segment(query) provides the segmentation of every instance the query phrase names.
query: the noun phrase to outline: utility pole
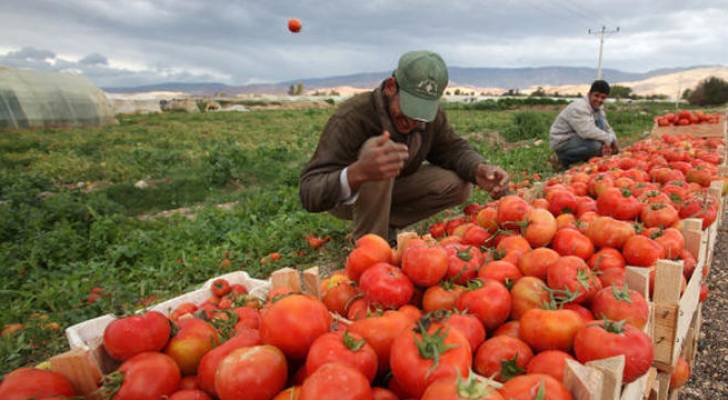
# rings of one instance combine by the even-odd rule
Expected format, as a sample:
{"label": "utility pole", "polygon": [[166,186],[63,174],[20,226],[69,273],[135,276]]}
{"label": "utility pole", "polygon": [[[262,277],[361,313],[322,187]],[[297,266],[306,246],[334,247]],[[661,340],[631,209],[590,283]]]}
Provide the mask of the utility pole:
{"label": "utility pole", "polygon": [[610,35],[608,34],[616,33],[620,31],[619,27],[612,31],[607,31],[606,26],[602,26],[601,30],[597,31],[592,31],[592,29],[588,29],[589,34],[599,35],[600,42],[598,63],[597,76],[597,80],[602,79],[602,64],[603,48],[605,35]]}

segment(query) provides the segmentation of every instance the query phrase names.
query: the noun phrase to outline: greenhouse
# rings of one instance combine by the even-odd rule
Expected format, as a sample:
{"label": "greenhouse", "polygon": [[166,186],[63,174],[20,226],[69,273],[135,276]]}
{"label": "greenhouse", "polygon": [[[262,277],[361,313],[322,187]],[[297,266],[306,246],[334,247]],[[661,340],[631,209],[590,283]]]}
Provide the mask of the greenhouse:
{"label": "greenhouse", "polygon": [[64,127],[83,126],[102,126],[115,121],[112,109],[104,93],[84,76],[75,74],[21,70],[0,65],[0,129],[17,128]]}

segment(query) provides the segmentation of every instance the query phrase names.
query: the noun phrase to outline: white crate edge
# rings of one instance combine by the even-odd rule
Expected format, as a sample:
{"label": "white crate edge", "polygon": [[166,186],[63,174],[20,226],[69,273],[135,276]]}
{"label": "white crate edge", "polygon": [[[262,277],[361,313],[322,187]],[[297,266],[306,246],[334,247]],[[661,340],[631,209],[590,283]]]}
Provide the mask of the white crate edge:
{"label": "white crate edge", "polygon": [[[209,288],[214,280],[222,278],[233,284],[241,284],[247,288],[250,295],[263,299],[267,294],[270,288],[270,282],[263,280],[252,278],[244,271],[236,271],[207,280],[200,288],[152,306],[147,309],[157,311],[167,315],[179,304],[187,302],[199,304],[211,296]],[[96,348],[102,343],[104,329],[117,318],[110,313],[99,317],[84,321],[69,327],[65,331],[70,349],[82,349],[87,350]]]}

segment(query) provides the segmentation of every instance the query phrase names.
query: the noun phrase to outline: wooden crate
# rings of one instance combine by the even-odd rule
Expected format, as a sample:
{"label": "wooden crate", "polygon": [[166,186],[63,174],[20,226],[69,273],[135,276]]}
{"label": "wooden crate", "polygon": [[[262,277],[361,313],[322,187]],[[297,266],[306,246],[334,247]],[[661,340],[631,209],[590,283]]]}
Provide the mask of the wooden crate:
{"label": "wooden crate", "polygon": [[[118,368],[119,362],[111,358],[106,352],[103,346],[103,333],[107,326],[117,318],[113,314],[108,314],[71,326],[65,330],[71,351],[77,350],[88,352],[96,365],[102,373],[108,373]],[[201,288],[152,306],[140,311],[153,310],[169,315],[179,304],[189,302],[199,305],[211,296],[210,290],[213,280],[221,278],[227,279],[232,284],[241,284],[248,289],[249,294],[261,298],[265,297],[270,287],[269,282],[252,278],[244,271],[235,271],[209,280],[203,284]]]}
{"label": "wooden crate", "polygon": [[695,125],[679,126],[671,126],[661,127],[655,122],[651,131],[651,136],[658,137],[665,135],[675,135],[688,134],[695,137],[725,137],[727,131],[726,127],[727,123],[725,114],[721,114],[720,119],[718,124],[711,124],[703,123]]}
{"label": "wooden crate", "polygon": [[[700,330],[702,323],[702,305],[700,305],[695,313],[686,337],[686,342],[681,355],[688,362],[691,371],[694,371],[694,367],[697,354]],[[678,400],[681,389],[669,389],[671,374],[666,372],[658,372],[655,385],[656,391],[656,395],[655,400]]]}

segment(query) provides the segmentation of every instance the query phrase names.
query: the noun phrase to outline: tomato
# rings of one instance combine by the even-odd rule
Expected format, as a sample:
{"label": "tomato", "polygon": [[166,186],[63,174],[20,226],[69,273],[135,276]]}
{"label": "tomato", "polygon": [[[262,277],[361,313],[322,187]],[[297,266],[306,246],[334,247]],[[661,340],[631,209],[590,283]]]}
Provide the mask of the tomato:
{"label": "tomato", "polygon": [[334,274],[320,282],[320,292],[321,300],[329,311],[342,315],[346,315],[347,306],[358,292],[352,280],[347,275],[341,274]]}
{"label": "tomato", "polygon": [[486,280],[482,282],[482,287],[464,292],[457,300],[456,307],[462,311],[466,310],[471,313],[477,316],[487,330],[493,330],[506,321],[511,311],[511,295],[503,284],[497,281],[491,280]]}
{"label": "tomato", "polygon": [[549,375],[541,374],[528,374],[520,376],[514,378],[505,383],[503,387],[499,390],[504,399],[513,400],[572,400],[572,397],[568,389],[560,382]]}
{"label": "tomato", "polygon": [[216,372],[222,360],[235,350],[245,347],[254,346],[260,344],[260,337],[257,330],[249,330],[244,334],[240,334],[230,339],[226,342],[206,353],[200,360],[197,372],[199,388],[216,397],[215,384],[215,380]]}
{"label": "tomato", "polygon": [[599,248],[607,247],[611,247],[618,250],[622,248],[629,238],[635,235],[634,227],[629,223],[623,221],[619,221],[609,217],[598,217],[591,222],[587,231],[587,235],[592,241],[595,246]]}
{"label": "tomato", "polygon": [[179,387],[180,390],[195,390],[200,389],[199,385],[199,381],[197,376],[186,376],[188,377],[183,377],[180,382]]}
{"label": "tomato", "polygon": [[571,310],[557,310],[531,309],[524,314],[520,320],[519,336],[535,351],[554,350],[570,351],[573,345],[575,335],[585,324],[582,318],[575,312]]}
{"label": "tomato", "polygon": [[300,400],[301,394],[301,386],[293,386],[284,390],[276,395],[272,400]]}
{"label": "tomato", "polygon": [[482,227],[486,229],[488,232],[493,233],[498,229],[498,212],[497,208],[491,207],[486,207],[478,212],[476,219],[477,224]]}
{"label": "tomato", "polygon": [[612,320],[619,321],[623,320],[641,330],[646,325],[649,312],[647,301],[640,293],[630,289],[625,285],[622,289],[617,286],[606,287],[598,292],[592,300],[592,309],[597,319],[601,319],[606,318]]}
{"label": "tomato", "polygon": [[519,269],[513,263],[506,261],[499,260],[497,261],[492,261],[482,267],[478,273],[478,278],[484,281],[488,279],[496,280],[500,282],[510,289],[514,283],[518,281],[523,275]]}
{"label": "tomato", "polygon": [[441,377],[456,376],[462,371],[470,371],[472,360],[471,349],[467,339],[457,330],[447,328],[439,324],[432,324],[427,330],[421,325],[415,330],[407,330],[397,337],[392,345],[397,351],[391,353],[390,359],[391,371],[394,377],[408,395],[417,398],[421,397],[428,385]]}
{"label": "tomato", "polygon": [[677,228],[669,228],[665,229],[659,228],[650,228],[641,233],[642,235],[654,240],[664,248],[666,258],[671,259],[679,259],[684,251],[685,241],[683,234]]}
{"label": "tomato", "polygon": [[548,211],[555,216],[557,216],[563,213],[570,213],[575,214],[577,206],[576,196],[571,192],[564,190],[557,190],[553,191],[550,191],[546,196],[547,201],[549,201],[549,206]]}
{"label": "tomato", "polygon": [[439,285],[429,287],[424,294],[422,307],[425,312],[429,312],[437,310],[448,310],[454,308],[458,297],[464,292],[465,288],[463,286],[448,284],[443,282]]}
{"label": "tomato", "polygon": [[614,186],[613,180],[606,174],[602,173],[599,173],[590,178],[589,185],[589,192],[591,196],[597,198],[605,191],[610,188]]}
{"label": "tomato", "polygon": [[475,277],[483,261],[482,254],[478,248],[474,246],[459,244],[450,244],[443,247],[447,253],[447,263],[448,267],[446,275],[446,279],[452,279],[456,283],[463,284]]}
{"label": "tomato", "polygon": [[292,18],[288,20],[288,27],[289,31],[293,33],[297,33],[300,32],[302,25],[299,19],[295,18]]}
{"label": "tomato", "polygon": [[678,211],[670,205],[661,203],[653,203],[644,207],[641,214],[641,220],[646,227],[655,227],[666,228],[675,224],[679,219]]}
{"label": "tomato", "polygon": [[629,383],[646,373],[652,364],[654,352],[651,337],[631,325],[607,320],[590,322],[578,332],[574,339],[574,350],[576,358],[579,362],[584,363],[595,360],[616,356],[621,354],[625,356],[625,364],[623,374],[623,382]]}
{"label": "tomato", "polygon": [[594,253],[594,246],[589,238],[577,230],[570,228],[566,228],[558,231],[554,237],[552,244],[551,243],[552,248],[562,256],[576,256],[586,260]]}
{"label": "tomato", "polygon": [[349,327],[349,331],[357,334],[364,338],[377,354],[378,364],[378,370],[385,371],[389,369],[389,363],[392,344],[396,338],[413,325],[414,321],[409,318],[406,314],[396,311],[387,311],[384,315],[380,316],[371,317],[353,322]]}
{"label": "tomato", "polygon": [[590,310],[580,304],[574,303],[568,303],[563,305],[563,309],[571,310],[577,313],[582,319],[585,323],[594,320],[594,316]]}
{"label": "tomato", "polygon": [[252,307],[246,306],[241,307],[236,307],[231,310],[237,315],[238,321],[236,324],[236,330],[240,327],[244,327],[255,330],[259,329],[260,323],[260,314],[258,310]]}
{"label": "tomato", "polygon": [[481,344],[476,353],[474,361],[474,368],[477,373],[483,376],[491,377],[500,382],[505,382],[512,378],[525,372],[525,368],[533,356],[533,352],[527,344],[519,339],[504,335],[500,335],[489,339]]}
{"label": "tomato", "polygon": [[438,239],[445,236],[446,234],[445,223],[443,222],[439,222],[430,226],[429,231],[430,234],[433,238]]}
{"label": "tomato", "polygon": [[354,333],[346,332],[342,334],[334,333],[326,333],[315,340],[310,349],[306,360],[306,372],[309,377],[319,368],[325,364],[331,362],[339,362],[349,366],[359,371],[367,378],[369,382],[372,382],[377,372],[378,361],[376,351],[359,335]]}
{"label": "tomato", "polygon": [[702,229],[706,229],[714,222],[717,217],[717,207],[712,199],[706,200],[698,197],[694,197],[687,200],[680,209],[679,214],[681,218],[701,218],[703,221]]}
{"label": "tomato", "polygon": [[183,303],[178,305],[170,315],[170,321],[177,321],[181,317],[188,314],[191,315],[195,313],[198,309],[198,306],[192,303]]}
{"label": "tomato", "polygon": [[381,306],[385,308],[399,308],[409,302],[414,290],[414,286],[401,269],[386,263],[378,263],[367,269],[360,277],[360,288],[364,293],[366,299],[372,304]]}
{"label": "tomato", "polygon": [[[528,241],[523,237],[519,235],[510,235],[505,237],[496,245],[496,249],[500,252],[508,254],[517,254],[520,258],[520,255],[524,254],[532,250],[532,249]],[[511,263],[516,264],[518,260],[516,260]]]}
{"label": "tomato", "polygon": [[624,269],[626,264],[621,252],[613,248],[608,247],[604,247],[589,258],[588,264],[592,270],[602,272],[611,269]]}
{"label": "tomato", "polygon": [[624,245],[623,254],[628,265],[647,267],[654,265],[657,260],[665,257],[665,248],[657,242],[651,239],[641,235],[637,235],[630,238]]}
{"label": "tomato", "polygon": [[572,228],[577,229],[577,220],[574,214],[566,213],[568,214],[563,214],[559,215],[556,219],[557,227],[557,231],[561,229],[568,228]]}
{"label": "tomato", "polygon": [[404,252],[402,260],[402,270],[407,277],[416,285],[424,287],[432,286],[438,283],[446,274],[448,270],[448,255],[445,249],[437,245],[426,245],[424,246],[410,247]]}
{"label": "tomato", "polygon": [[230,400],[243,398],[253,400],[267,400],[272,398],[284,388],[288,375],[288,368],[285,356],[278,348],[270,345],[255,346],[239,348],[227,355],[220,363],[217,370],[215,380],[215,390],[221,400]]}
{"label": "tomato", "polygon": [[350,320],[354,321],[366,318],[372,313],[377,311],[375,307],[369,304],[368,300],[361,298],[356,298],[355,296],[352,300],[347,309],[346,318]]}
{"label": "tomato", "polygon": [[536,277],[542,280],[546,280],[546,273],[548,266],[556,262],[561,257],[558,253],[552,249],[548,248],[537,248],[521,256],[518,261],[518,268],[523,274],[523,275]]}
{"label": "tomato", "polygon": [[137,355],[124,362],[117,371],[123,375],[123,382],[113,397],[114,400],[157,400],[176,391],[179,386],[180,378],[180,371],[174,360],[165,354],[153,352],[145,352]]}
{"label": "tomato", "polygon": [[372,387],[372,400],[399,400],[399,397],[389,390],[379,387]]}
{"label": "tomato", "polygon": [[408,304],[401,307],[396,311],[398,311],[404,314],[409,317],[412,321],[416,321],[422,318],[423,314],[422,310],[416,306],[415,306],[411,304]]}
{"label": "tomato", "polygon": [[468,399],[489,400],[503,400],[503,398],[496,389],[477,379],[472,376],[468,379],[464,379],[460,377],[447,377],[436,380],[429,385],[420,400],[464,400]]}
{"label": "tomato", "polygon": [[363,236],[356,241],[356,247],[352,251],[347,258],[345,268],[347,274],[352,280],[357,281],[363,272],[372,265],[382,262],[388,263],[392,263],[392,251],[388,242],[384,239],[374,234],[368,234]]}
{"label": "tomato", "polygon": [[24,400],[34,398],[40,398],[52,396],[63,396],[72,397],[76,395],[75,391],[70,381],[62,374],[55,372],[31,368],[19,368],[5,375],[3,380],[0,384],[0,398],[4,400]]}
{"label": "tomato", "polygon": [[690,366],[686,360],[682,357],[679,357],[676,366],[671,375],[670,382],[670,389],[673,390],[681,388],[688,380],[690,376]]}
{"label": "tomato", "polygon": [[215,344],[219,341],[218,333],[213,326],[202,320],[196,318],[182,319],[178,322],[179,330],[169,342],[164,352],[176,362],[180,369],[182,375],[194,375],[203,356],[212,349]]}
{"label": "tomato", "polygon": [[477,349],[480,344],[485,340],[486,336],[485,329],[479,319],[473,315],[464,313],[463,314],[453,313],[448,317],[444,323],[448,327],[458,330],[468,341],[472,350]]}
{"label": "tomato", "polygon": [[474,224],[468,228],[464,230],[461,241],[463,244],[468,245],[479,247],[483,246],[489,241],[492,236],[486,229]]}
{"label": "tomato", "polygon": [[699,294],[699,301],[700,303],[704,303],[707,299],[709,294],[709,288],[704,282],[701,286]]}
{"label": "tomato", "polygon": [[529,211],[526,216],[527,224],[523,230],[523,235],[531,246],[535,248],[547,245],[553,238],[557,230],[557,225],[556,220],[550,212],[544,209],[534,208]]}
{"label": "tomato", "polygon": [[515,338],[520,339],[519,335],[520,323],[517,319],[513,321],[509,321],[505,323],[493,332],[493,337],[502,335],[509,336]]}
{"label": "tomato", "polygon": [[211,290],[213,295],[218,297],[222,297],[226,295],[231,292],[231,287],[229,283],[226,279],[220,278],[213,281],[211,286]]}
{"label": "tomato", "polygon": [[360,371],[342,363],[332,362],[319,367],[316,371],[305,380],[302,386],[300,400],[372,400],[372,391],[367,379]]}
{"label": "tomato", "polygon": [[574,360],[574,358],[569,354],[565,352],[557,350],[547,350],[537,354],[531,359],[526,368],[526,372],[529,374],[543,374],[550,375],[558,381],[563,382],[564,371],[567,359]]}
{"label": "tomato", "polygon": [[589,212],[597,213],[597,204],[595,200],[590,197],[586,196],[582,196],[577,198],[577,206],[575,214],[579,219],[585,214]]}
{"label": "tomato", "polygon": [[213,400],[205,392],[198,390],[181,390],[173,393],[167,400]]}
{"label": "tomato", "polygon": [[514,195],[509,195],[500,199],[497,211],[497,221],[499,225],[505,229],[519,229],[519,223],[524,220],[530,208],[530,207],[526,201],[519,197]]}
{"label": "tomato", "polygon": [[510,317],[516,320],[520,319],[528,310],[536,308],[541,308],[545,303],[549,302],[550,297],[545,283],[539,278],[527,276],[519,280],[511,289],[512,303],[512,307]]}
{"label": "tomato", "polygon": [[532,201],[531,206],[534,208],[544,209],[548,209],[549,204],[547,200],[543,198],[537,198]]}
{"label": "tomato", "polygon": [[305,358],[309,347],[317,337],[328,331],[331,323],[331,317],[327,309],[319,300],[303,295],[290,295],[275,302],[268,309],[263,311],[261,318],[260,335],[263,343],[273,345],[283,351],[289,358],[301,360]]}
{"label": "tomato", "polygon": [[641,214],[643,204],[636,198],[632,194],[628,189],[610,188],[604,191],[597,199],[597,205],[598,211],[601,215],[608,216],[621,220],[633,220]]}
{"label": "tomato", "polygon": [[580,303],[588,300],[601,289],[601,283],[596,274],[594,274],[583,259],[575,256],[562,257],[555,263],[549,266],[547,272],[547,283],[550,288],[560,290],[567,290],[577,296],[572,301],[576,303]]}
{"label": "tomato", "polygon": [[691,168],[685,175],[686,182],[692,182],[697,183],[706,188],[709,187],[714,176],[706,167],[702,166],[696,166],[695,168]]}
{"label": "tomato", "polygon": [[150,351],[159,351],[163,349],[170,337],[171,329],[169,320],[161,313],[154,311],[150,311],[141,315],[135,315],[115,320],[106,327],[103,340],[105,349],[112,358],[119,360],[127,360],[139,353]]}

